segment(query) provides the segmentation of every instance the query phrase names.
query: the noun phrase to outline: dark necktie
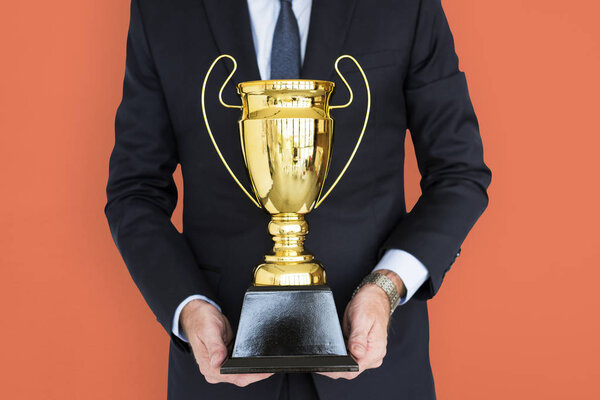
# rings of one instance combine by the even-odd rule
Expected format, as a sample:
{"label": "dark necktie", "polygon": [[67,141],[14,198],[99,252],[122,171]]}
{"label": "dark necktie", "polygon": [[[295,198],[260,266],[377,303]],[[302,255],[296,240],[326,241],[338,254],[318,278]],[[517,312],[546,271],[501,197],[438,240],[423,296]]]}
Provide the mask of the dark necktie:
{"label": "dark necktie", "polygon": [[300,41],[298,24],[292,9],[291,0],[281,0],[281,9],[277,21],[273,37],[271,57],[271,75],[270,79],[297,79],[300,75]]}

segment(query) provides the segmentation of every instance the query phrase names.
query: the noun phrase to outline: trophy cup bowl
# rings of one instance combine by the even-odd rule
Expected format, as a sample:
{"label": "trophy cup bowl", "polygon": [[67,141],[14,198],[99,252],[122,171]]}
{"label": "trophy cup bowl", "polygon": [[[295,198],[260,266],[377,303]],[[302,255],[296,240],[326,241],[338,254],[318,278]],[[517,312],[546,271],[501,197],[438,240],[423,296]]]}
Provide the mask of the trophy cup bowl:
{"label": "trophy cup bowl", "polygon": [[[237,65],[232,56],[222,55],[215,60],[207,72],[202,89],[202,110],[208,133],[220,159],[237,184],[255,205],[265,210],[272,217],[267,228],[274,241],[273,251],[264,256],[264,262],[255,268],[253,281],[246,293],[232,354],[221,367],[221,373],[310,372],[357,371],[359,366],[347,353],[331,290],[326,284],[326,271],[310,252],[304,249],[304,241],[309,228],[304,216],[319,205],[328,196],[345,172],[360,145],[367,123],[370,109],[370,97],[368,81],[358,62],[350,56],[340,56],[335,63],[335,69],[350,93],[350,100],[344,105],[334,106],[328,105],[335,86],[331,81],[297,79],[242,82],[236,86],[242,101],[241,107],[222,102],[223,89],[235,72]],[[207,80],[216,63],[223,58],[230,58],[235,66],[220,89],[219,100],[224,107],[241,109],[242,115],[239,124],[242,153],[252,188],[253,196],[241,184],[224,159],[214,138],[207,120],[204,98]],[[342,171],[324,196],[323,190],[330,163],[333,138],[333,120],[330,115],[331,109],[348,107],[353,99],[352,90],[338,68],[339,60],[349,58],[355,63],[363,77],[367,90],[367,110],[362,130],[354,150]]]}
{"label": "trophy cup bowl", "polygon": [[314,256],[303,249],[304,237],[308,231],[304,215],[313,209],[318,196],[322,191],[330,160],[333,129],[333,120],[329,117],[327,108],[334,86],[332,82],[303,80],[287,80],[283,81],[256,81],[240,83],[238,87],[243,106],[243,114],[239,124],[244,158],[255,195],[261,206],[272,216],[268,229],[275,243],[272,253],[265,256],[265,262],[254,270],[254,285],[277,285],[281,286],[325,284],[325,272],[321,264],[314,260]]}

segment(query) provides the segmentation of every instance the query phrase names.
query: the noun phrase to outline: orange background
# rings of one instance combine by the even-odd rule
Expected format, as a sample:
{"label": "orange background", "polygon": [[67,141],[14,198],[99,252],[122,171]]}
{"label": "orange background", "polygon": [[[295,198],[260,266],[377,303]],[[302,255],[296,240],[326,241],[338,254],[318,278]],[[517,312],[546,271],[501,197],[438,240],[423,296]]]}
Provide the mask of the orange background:
{"label": "orange background", "polygon": [[[596,0],[505,0],[501,1],[443,0],[456,45],[480,122],[488,163],[494,172],[488,209],[465,243],[462,254],[431,306],[431,352],[439,399],[600,399],[600,334],[598,284],[600,280],[599,208],[598,173],[600,66],[600,7]],[[113,120],[121,96],[129,0],[3,1],[0,7],[0,184],[0,399],[165,399],[168,338],[138,293],[111,239],[103,211],[108,158],[114,141]],[[419,193],[414,157],[408,157],[408,197],[412,205]],[[180,227],[180,207],[173,218]]]}

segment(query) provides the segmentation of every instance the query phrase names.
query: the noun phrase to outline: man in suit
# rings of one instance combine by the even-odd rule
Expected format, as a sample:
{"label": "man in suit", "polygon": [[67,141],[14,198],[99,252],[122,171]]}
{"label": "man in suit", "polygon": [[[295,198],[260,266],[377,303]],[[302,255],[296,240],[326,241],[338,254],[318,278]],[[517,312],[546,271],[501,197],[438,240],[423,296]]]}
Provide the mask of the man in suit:
{"label": "man in suit", "polygon": [[[213,398],[241,399],[372,398],[435,399],[428,347],[427,300],[434,296],[459,253],[462,242],[487,205],[487,189],[492,174],[483,162],[482,145],[464,74],[459,69],[453,39],[439,0],[366,1],[362,0],[180,0],[174,1],[132,0],[123,100],[117,113],[115,146],[111,156],[106,213],[113,237],[134,280],[158,320],[171,336],[168,395],[170,399]],[[246,202],[221,164],[203,127],[199,94],[206,69],[218,54],[232,54],[238,60],[237,82],[273,78],[298,78],[334,80],[332,64],[340,54],[353,54],[365,69],[372,90],[373,106],[367,133],[350,169],[323,206],[308,216],[311,232],[305,244],[325,265],[351,355],[359,362],[359,373],[220,375],[219,367],[227,355],[240,314],[243,296],[251,280],[251,271],[271,245],[265,228],[269,217]],[[237,176],[244,176],[243,160],[239,153],[238,113],[210,101],[227,75],[230,67],[218,66],[208,87],[207,112],[222,150]],[[365,105],[360,74],[347,65],[342,71],[357,94],[349,110],[337,112],[331,174],[339,172],[355,143]],[[422,195],[410,213],[406,212],[404,193],[404,142],[407,128],[411,131],[421,175]],[[185,183],[183,229],[181,235],[169,221],[178,197],[172,174],[180,162]],[[223,93],[227,103],[239,102],[231,88]],[[340,90],[333,100],[342,103],[346,94]],[[390,291],[402,297],[396,309]],[[381,279],[393,283],[392,287],[379,284]]]}

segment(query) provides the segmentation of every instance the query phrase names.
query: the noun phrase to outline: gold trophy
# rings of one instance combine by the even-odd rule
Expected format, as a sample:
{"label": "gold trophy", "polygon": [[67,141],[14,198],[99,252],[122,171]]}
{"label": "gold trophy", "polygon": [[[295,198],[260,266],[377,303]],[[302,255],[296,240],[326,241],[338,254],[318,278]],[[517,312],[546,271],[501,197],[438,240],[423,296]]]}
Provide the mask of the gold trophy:
{"label": "gold trophy", "polygon": [[[221,368],[221,373],[358,371],[358,365],[347,353],[331,290],[327,285],[324,267],[303,246],[308,227],[304,215],[320,205],[341,179],[356,153],[366,129],[370,110],[370,91],[367,79],[357,60],[348,55],[339,56],[334,65],[335,70],[348,89],[350,97],[345,105],[328,105],[335,86],[333,82],[303,79],[251,81],[238,84],[237,89],[242,101],[242,106],[225,104],[222,99],[222,92],[238,67],[235,59],[229,55],[220,55],[210,66],[202,86],[202,111],[208,133],[220,159],[237,184],[251,201],[271,215],[268,231],[273,237],[274,245],[272,253],[265,255],[264,262],[255,268],[253,282],[245,296],[233,351]],[[231,170],[221,153],[208,123],[205,107],[205,92],[208,79],[215,65],[224,57],[233,61],[233,69],[219,90],[219,101],[224,107],[241,109],[242,113],[239,123],[242,154],[247,168],[254,196],[247,191]],[[333,134],[333,120],[330,115],[330,110],[348,107],[353,102],[353,91],[337,67],[341,59],[350,59],[355,63],[365,82],[367,95],[367,109],[362,129],[355,147],[344,167],[329,189],[323,194],[324,183],[330,164]]]}

